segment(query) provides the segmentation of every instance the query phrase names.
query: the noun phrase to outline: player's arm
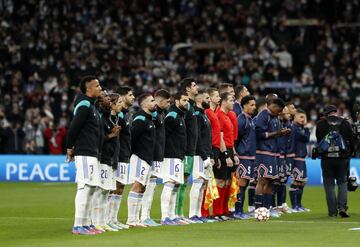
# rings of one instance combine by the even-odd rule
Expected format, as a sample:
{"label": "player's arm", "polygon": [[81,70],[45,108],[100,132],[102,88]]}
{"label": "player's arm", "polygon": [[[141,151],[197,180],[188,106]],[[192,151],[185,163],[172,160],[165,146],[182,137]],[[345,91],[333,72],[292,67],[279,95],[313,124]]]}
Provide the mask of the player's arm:
{"label": "player's arm", "polygon": [[256,124],[255,128],[256,134],[257,139],[270,139],[276,137],[280,135],[279,131],[269,132],[268,131],[268,126],[270,119],[263,115],[259,115],[257,118]]}
{"label": "player's arm", "polygon": [[[199,154],[199,156],[203,159],[201,160],[206,160],[208,158],[205,152],[204,151],[204,147],[206,144],[205,140],[201,138],[198,138],[197,141],[196,148]],[[196,115],[198,125],[198,133],[202,133],[201,132],[204,127],[201,123],[202,123],[202,116],[200,115]]]}
{"label": "player's arm", "polygon": [[238,138],[239,140],[244,136],[246,132],[245,129],[246,125],[246,121],[245,117],[241,115],[240,114],[237,120],[238,124]]}
{"label": "player's arm", "polygon": [[82,129],[86,122],[90,111],[90,102],[76,108],[74,117],[71,123],[68,131],[66,149],[67,147],[67,161],[69,161],[73,160],[73,148],[76,140],[81,129]]}
{"label": "player's arm", "polygon": [[166,132],[169,133],[173,132],[173,131],[176,127],[179,120],[175,117],[177,116],[169,115],[169,114],[165,117],[164,122],[164,124]]}
{"label": "player's arm", "polygon": [[141,116],[136,116],[133,121],[131,127],[131,137],[133,140],[137,140],[137,138],[139,138],[143,132],[146,126],[145,121],[145,117],[140,115]]}
{"label": "player's arm", "polygon": [[309,142],[310,138],[310,132],[308,128],[296,128],[295,135],[296,142],[297,141],[303,142],[305,143]]}

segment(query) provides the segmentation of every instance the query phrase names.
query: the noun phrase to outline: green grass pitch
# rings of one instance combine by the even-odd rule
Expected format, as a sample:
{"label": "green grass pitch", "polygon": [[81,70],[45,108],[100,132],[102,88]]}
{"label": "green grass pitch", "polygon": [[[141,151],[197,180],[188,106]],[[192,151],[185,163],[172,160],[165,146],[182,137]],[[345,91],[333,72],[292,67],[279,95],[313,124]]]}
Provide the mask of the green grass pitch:
{"label": "green grass pitch", "polygon": [[[271,219],[267,222],[257,222],[253,220],[179,226],[173,226],[124,230],[117,232],[106,233],[94,236],[73,236],[70,232],[73,223],[75,184],[45,183],[0,183],[0,246],[94,246],[98,247],[107,246],[188,246],[293,246],[359,246],[360,238],[360,231],[348,231],[349,228],[360,227],[360,191],[349,193],[350,218],[346,219],[327,217],[323,187],[306,187],[304,194],[304,205],[311,209],[311,213],[303,213],[284,215],[278,219]],[[160,195],[162,187],[158,185],[151,216],[156,219],[160,219]],[[121,207],[120,218],[124,221],[127,214],[126,201],[127,193],[126,191]],[[188,197],[186,203],[186,213],[188,209]]]}

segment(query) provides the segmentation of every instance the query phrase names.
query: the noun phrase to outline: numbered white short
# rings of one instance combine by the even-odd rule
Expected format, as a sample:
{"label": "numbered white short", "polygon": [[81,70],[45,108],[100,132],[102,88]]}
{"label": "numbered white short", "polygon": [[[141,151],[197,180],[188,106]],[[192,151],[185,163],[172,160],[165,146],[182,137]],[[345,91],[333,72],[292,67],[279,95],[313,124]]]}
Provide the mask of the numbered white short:
{"label": "numbered white short", "polygon": [[194,156],[193,169],[192,173],[193,179],[204,178],[202,179],[208,180],[210,176],[210,173],[209,168],[205,168],[204,165],[204,160],[199,156]]}
{"label": "numbered white short", "polygon": [[184,182],[184,166],[183,161],[179,160],[181,159],[171,158],[165,158],[163,164],[164,167],[163,172],[163,182],[166,183],[164,182],[174,181],[179,184],[183,184]]}
{"label": "numbered white short", "polygon": [[117,169],[116,169],[114,174],[115,178],[115,180],[121,183],[121,184],[128,185],[129,183],[130,169],[130,165],[131,164],[127,163],[118,162],[118,164]]}
{"label": "numbered white short", "polygon": [[99,187],[100,187],[105,190],[115,190],[116,188],[116,182],[114,178],[114,172],[112,167],[108,165],[104,164],[100,164],[100,183]]}
{"label": "numbered white short", "polygon": [[96,157],[86,156],[75,156],[74,159],[75,159],[76,175],[76,181],[78,185],[78,188],[82,188],[86,185],[95,186],[99,186],[100,184],[100,164],[97,158]]}
{"label": "numbered white short", "polygon": [[150,178],[150,165],[145,161],[139,158],[137,155],[133,154],[130,159],[130,167],[129,180],[129,184],[133,184],[135,181],[140,183],[145,186],[146,186]]}
{"label": "numbered white short", "polygon": [[162,172],[163,166],[164,166],[162,161],[155,161],[152,163],[151,170],[151,176],[154,176],[158,178],[162,178],[163,170]]}

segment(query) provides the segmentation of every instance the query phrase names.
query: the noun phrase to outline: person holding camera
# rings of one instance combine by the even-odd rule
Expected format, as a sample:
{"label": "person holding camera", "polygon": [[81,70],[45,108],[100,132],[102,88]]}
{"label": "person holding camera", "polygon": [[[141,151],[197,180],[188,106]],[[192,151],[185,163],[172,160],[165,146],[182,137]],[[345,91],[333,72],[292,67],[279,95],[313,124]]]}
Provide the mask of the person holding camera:
{"label": "person holding camera", "polygon": [[[327,105],[324,110],[324,117],[317,123],[316,136],[318,145],[316,149],[313,150],[313,158],[320,157],[321,159],[321,164],[324,188],[325,189],[328,212],[329,217],[335,217],[339,214],[341,217],[345,218],[349,217],[347,210],[347,192],[348,160],[354,149],[354,139],[351,124],[343,118],[337,115],[337,108],[333,105]],[[337,198],[335,192],[335,180],[338,187],[338,193]]]}

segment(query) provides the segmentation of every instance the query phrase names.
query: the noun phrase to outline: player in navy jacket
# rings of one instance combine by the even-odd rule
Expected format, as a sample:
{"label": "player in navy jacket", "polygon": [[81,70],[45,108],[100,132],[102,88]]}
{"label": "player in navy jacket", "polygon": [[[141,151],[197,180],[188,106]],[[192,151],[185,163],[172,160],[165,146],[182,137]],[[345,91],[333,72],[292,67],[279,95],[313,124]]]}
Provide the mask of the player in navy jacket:
{"label": "player in navy jacket", "polygon": [[239,155],[240,163],[237,169],[237,175],[239,179],[240,191],[237,196],[237,201],[235,204],[235,211],[234,218],[245,219],[249,217],[243,213],[243,207],[245,196],[245,192],[250,180],[254,178],[253,176],[254,172],[254,166],[256,151],[256,140],[255,125],[254,121],[252,117],[256,110],[256,99],[252,96],[246,96],[241,99],[241,104],[243,111],[239,114],[238,119],[238,142],[236,150],[238,155]]}
{"label": "player in navy jacket", "polygon": [[284,100],[276,97],[267,107],[267,108],[260,112],[257,117],[255,126],[257,142],[256,162],[258,181],[256,187],[255,204],[256,208],[263,206],[267,208],[270,208],[272,200],[272,186],[274,179],[278,178],[277,165],[277,161],[276,161],[278,154],[277,140],[276,138],[282,135],[286,135],[290,133],[290,129],[280,129],[278,122],[278,116],[282,111],[285,106]]}
{"label": "player in navy jacket", "polygon": [[310,137],[310,132],[308,128],[305,128],[307,121],[306,113],[301,109],[298,108],[295,113],[294,120],[292,127],[292,135],[294,139],[295,143],[295,152],[294,163],[292,171],[292,183],[290,193],[290,197],[292,205],[292,209],[301,212],[306,211],[310,210],[305,208],[302,205],[302,196],[304,187],[307,180],[307,173],[305,159],[307,155],[307,145],[309,141]]}

